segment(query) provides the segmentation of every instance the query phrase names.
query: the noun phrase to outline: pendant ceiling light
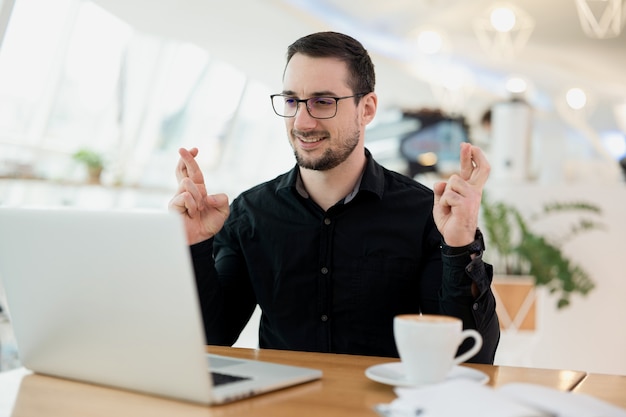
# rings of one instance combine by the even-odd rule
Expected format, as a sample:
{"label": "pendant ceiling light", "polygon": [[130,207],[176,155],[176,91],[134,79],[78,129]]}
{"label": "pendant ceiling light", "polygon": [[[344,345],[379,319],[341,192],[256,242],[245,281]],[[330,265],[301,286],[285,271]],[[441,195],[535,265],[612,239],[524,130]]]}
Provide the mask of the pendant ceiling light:
{"label": "pendant ceiling light", "polygon": [[626,20],[626,13],[624,3],[625,0],[576,0],[576,5],[582,29],[587,36],[598,39],[611,38],[619,36]]}
{"label": "pendant ceiling light", "polygon": [[526,44],[534,28],[534,19],[522,10],[510,4],[502,3],[492,5],[480,16],[474,20],[474,29],[480,43],[484,50],[492,57],[498,59],[511,59],[515,57]]}

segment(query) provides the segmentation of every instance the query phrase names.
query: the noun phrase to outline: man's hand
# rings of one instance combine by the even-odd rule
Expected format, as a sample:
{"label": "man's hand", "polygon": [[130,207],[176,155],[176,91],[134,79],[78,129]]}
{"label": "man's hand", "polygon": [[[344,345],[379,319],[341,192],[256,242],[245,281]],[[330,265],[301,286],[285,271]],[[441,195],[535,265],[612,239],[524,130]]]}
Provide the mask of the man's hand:
{"label": "man's hand", "polygon": [[229,206],[228,197],[224,194],[207,195],[203,175],[195,158],[198,153],[198,148],[186,149],[182,148],[178,150],[181,157],[176,168],[176,175],[179,187],[177,192],[169,203],[169,211],[181,213],[184,220],[188,244],[192,245],[213,237],[223,226],[225,221],[229,214]]}
{"label": "man's hand", "polygon": [[440,182],[434,185],[434,201],[433,214],[436,225],[447,245],[459,247],[467,245],[473,241],[478,223],[478,218],[483,188],[490,173],[490,166],[481,149],[468,143],[462,143],[460,159],[461,167],[460,173],[452,175],[447,182]]}

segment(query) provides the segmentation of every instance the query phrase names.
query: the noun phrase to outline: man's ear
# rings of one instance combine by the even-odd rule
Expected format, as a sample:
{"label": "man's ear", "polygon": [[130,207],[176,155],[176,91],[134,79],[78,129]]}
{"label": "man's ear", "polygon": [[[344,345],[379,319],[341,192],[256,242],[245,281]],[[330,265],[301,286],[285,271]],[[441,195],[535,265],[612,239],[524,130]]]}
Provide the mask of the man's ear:
{"label": "man's ear", "polygon": [[375,92],[369,93],[361,99],[363,103],[363,110],[362,114],[364,123],[366,125],[370,123],[374,118],[376,114],[377,108],[377,96]]}

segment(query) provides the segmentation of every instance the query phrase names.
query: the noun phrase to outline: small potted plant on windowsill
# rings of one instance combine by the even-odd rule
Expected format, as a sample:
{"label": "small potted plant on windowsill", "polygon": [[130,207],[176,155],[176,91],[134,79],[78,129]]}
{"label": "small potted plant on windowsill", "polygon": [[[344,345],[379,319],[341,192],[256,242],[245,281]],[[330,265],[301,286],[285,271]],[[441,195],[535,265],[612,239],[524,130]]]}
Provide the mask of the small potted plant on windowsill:
{"label": "small potted plant on windowsill", "polygon": [[[578,201],[572,202],[554,202],[545,204],[540,211],[525,217],[515,206],[501,202],[490,202],[485,194],[482,201],[482,228],[485,233],[488,250],[485,254],[486,260],[494,266],[494,289],[497,294],[498,282],[506,284],[528,282],[534,286],[544,286],[549,292],[557,296],[556,309],[562,309],[570,304],[572,294],[577,293],[585,296],[594,288],[595,284],[587,272],[564,253],[562,249],[563,245],[581,233],[606,228],[594,218],[602,214],[600,208],[592,204]],[[530,224],[547,219],[558,214],[564,215],[567,213],[579,215],[573,222],[568,222],[567,231],[548,236],[541,234],[531,229]],[[513,321],[508,307],[503,305],[499,314]],[[516,301],[517,306],[513,308],[530,308],[530,305],[522,305],[524,300]],[[512,326],[518,330],[523,321],[522,317]],[[510,292],[519,295],[523,291],[516,289]],[[501,305],[507,302],[499,297]],[[534,321],[530,326],[529,330],[534,329]]]}
{"label": "small potted plant on windowsill", "polygon": [[101,175],[104,168],[104,160],[102,155],[90,149],[82,148],[75,152],[71,157],[76,161],[82,163],[86,167],[88,174],[88,182],[92,184],[101,184]]}

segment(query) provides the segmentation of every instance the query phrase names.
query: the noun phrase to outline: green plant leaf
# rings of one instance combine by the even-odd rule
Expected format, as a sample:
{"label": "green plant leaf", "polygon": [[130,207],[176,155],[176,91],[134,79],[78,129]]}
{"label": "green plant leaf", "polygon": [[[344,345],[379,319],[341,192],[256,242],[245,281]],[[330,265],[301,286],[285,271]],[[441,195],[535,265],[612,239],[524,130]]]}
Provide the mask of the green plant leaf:
{"label": "green plant leaf", "polygon": [[104,164],[104,160],[102,156],[98,153],[94,151],[89,149],[83,148],[75,152],[72,156],[73,159],[79,162],[84,163],[87,167],[94,168],[101,168]]}
{"label": "green plant leaf", "polygon": [[585,232],[607,229],[605,225],[588,217],[581,218],[569,224],[565,233],[559,238],[553,236],[549,239],[532,230],[530,223],[558,214],[569,213],[599,216],[602,212],[599,207],[589,203],[579,201],[573,202],[552,202],[544,205],[541,211],[525,218],[517,208],[503,202],[491,202],[484,192],[481,207],[482,225],[487,242],[487,249],[484,260],[493,263],[496,273],[534,276],[536,285],[546,287],[550,293],[558,295],[557,308],[564,308],[570,304],[570,296],[574,293],[585,295],[592,291],[595,285],[589,274],[567,257],[560,248],[564,243]]}

